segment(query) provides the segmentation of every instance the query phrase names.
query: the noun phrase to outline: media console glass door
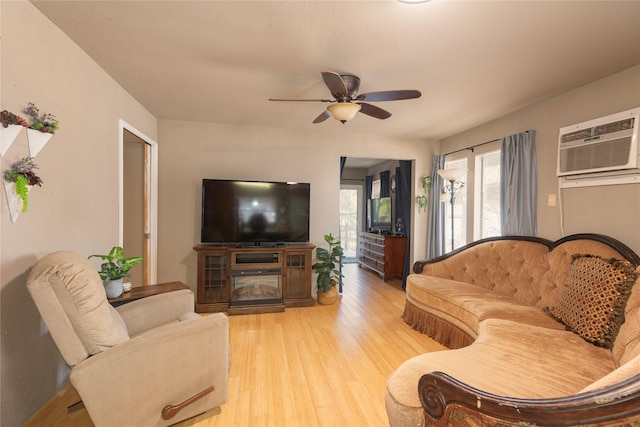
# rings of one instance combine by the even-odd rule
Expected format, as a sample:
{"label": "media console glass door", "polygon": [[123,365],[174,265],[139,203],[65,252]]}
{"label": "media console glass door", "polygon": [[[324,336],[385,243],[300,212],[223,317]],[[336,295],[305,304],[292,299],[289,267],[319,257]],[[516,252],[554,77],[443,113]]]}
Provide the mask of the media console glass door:
{"label": "media console glass door", "polygon": [[236,270],[232,272],[233,286],[230,304],[235,305],[269,303],[282,301],[282,272],[280,267],[270,268],[252,270]]}

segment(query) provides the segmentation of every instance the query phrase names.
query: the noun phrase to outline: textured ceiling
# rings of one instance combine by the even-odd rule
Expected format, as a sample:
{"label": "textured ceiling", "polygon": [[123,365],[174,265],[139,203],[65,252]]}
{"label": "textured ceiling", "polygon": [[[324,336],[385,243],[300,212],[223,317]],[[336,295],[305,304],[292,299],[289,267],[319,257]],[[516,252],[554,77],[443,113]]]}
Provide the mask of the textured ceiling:
{"label": "textured ceiling", "polygon": [[[59,1],[31,1],[157,118],[274,128],[420,138],[439,138],[457,133],[549,97],[640,63],[640,1],[434,1],[412,5],[391,0],[385,1]],[[361,78],[360,93],[410,88],[422,91],[421,99],[376,103],[393,114],[389,119],[379,120],[360,114],[345,126],[332,119],[316,125],[311,121],[327,107],[321,103],[274,103],[269,98],[326,98],[330,95],[319,73],[324,70],[355,74]]]}

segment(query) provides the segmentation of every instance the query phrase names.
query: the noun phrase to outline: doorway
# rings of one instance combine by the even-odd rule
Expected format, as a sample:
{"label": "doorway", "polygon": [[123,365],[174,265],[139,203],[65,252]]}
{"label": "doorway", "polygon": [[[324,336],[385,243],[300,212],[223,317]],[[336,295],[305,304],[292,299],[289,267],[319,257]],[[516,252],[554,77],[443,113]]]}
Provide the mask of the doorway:
{"label": "doorway", "polygon": [[358,235],[360,230],[362,230],[362,199],[361,195],[362,189],[362,185],[345,185],[340,185],[340,237],[344,252],[343,263],[356,263],[358,260]]}
{"label": "doorway", "polygon": [[157,227],[157,143],[121,120],[121,182],[120,243],[124,250],[125,257],[142,256],[143,262],[130,270],[132,286],[144,286],[156,283],[157,271],[157,239],[156,235]]}

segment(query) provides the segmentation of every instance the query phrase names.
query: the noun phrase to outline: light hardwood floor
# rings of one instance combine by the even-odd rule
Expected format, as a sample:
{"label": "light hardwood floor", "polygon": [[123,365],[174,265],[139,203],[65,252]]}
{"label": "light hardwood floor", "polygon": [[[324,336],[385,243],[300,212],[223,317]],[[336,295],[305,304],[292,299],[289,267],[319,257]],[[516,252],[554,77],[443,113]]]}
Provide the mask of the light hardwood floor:
{"label": "light hardwood floor", "polygon": [[[401,318],[405,295],[398,278],[383,282],[379,276],[354,264],[347,264],[344,268],[345,291],[335,305],[288,309],[282,313],[230,316],[230,335],[232,360],[229,375],[229,396],[219,415],[207,413],[176,425],[182,427],[283,426],[388,426],[384,404],[386,379],[398,365],[414,355],[445,349],[441,345],[410,328]],[[65,407],[78,397],[70,385],[38,412],[25,426],[45,426],[88,427],[93,425],[85,409],[68,415]]]}

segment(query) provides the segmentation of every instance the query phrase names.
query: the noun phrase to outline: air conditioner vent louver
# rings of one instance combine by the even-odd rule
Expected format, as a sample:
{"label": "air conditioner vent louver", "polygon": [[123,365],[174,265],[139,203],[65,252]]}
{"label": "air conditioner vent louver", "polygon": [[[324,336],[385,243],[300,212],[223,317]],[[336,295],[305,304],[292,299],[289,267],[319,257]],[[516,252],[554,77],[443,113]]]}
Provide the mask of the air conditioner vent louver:
{"label": "air conditioner vent louver", "polygon": [[[563,178],[563,184],[571,185],[580,180],[581,185],[587,185],[585,177],[590,176],[591,185],[598,185],[598,177],[615,172],[625,173],[634,176],[633,181],[637,182],[640,170],[640,147],[638,142],[640,129],[640,107],[574,125],[564,127],[560,129],[558,153],[557,175]],[[621,174],[615,179],[622,183]]]}
{"label": "air conditioner vent louver", "polygon": [[563,135],[562,134],[562,138],[561,143],[565,143],[577,140],[582,140],[588,138],[592,136],[592,130],[593,129],[589,128]]}
{"label": "air conditioner vent louver", "polygon": [[604,124],[588,128],[562,135],[561,143],[565,143],[578,140],[582,140],[596,136],[600,136],[625,130],[633,129],[635,120],[635,118],[627,119]]}
{"label": "air conditioner vent louver", "polygon": [[615,122],[609,123],[602,125],[594,127],[594,135],[603,135],[620,131],[625,130],[632,129],[634,124],[634,120],[632,117],[631,119],[623,120]]}

